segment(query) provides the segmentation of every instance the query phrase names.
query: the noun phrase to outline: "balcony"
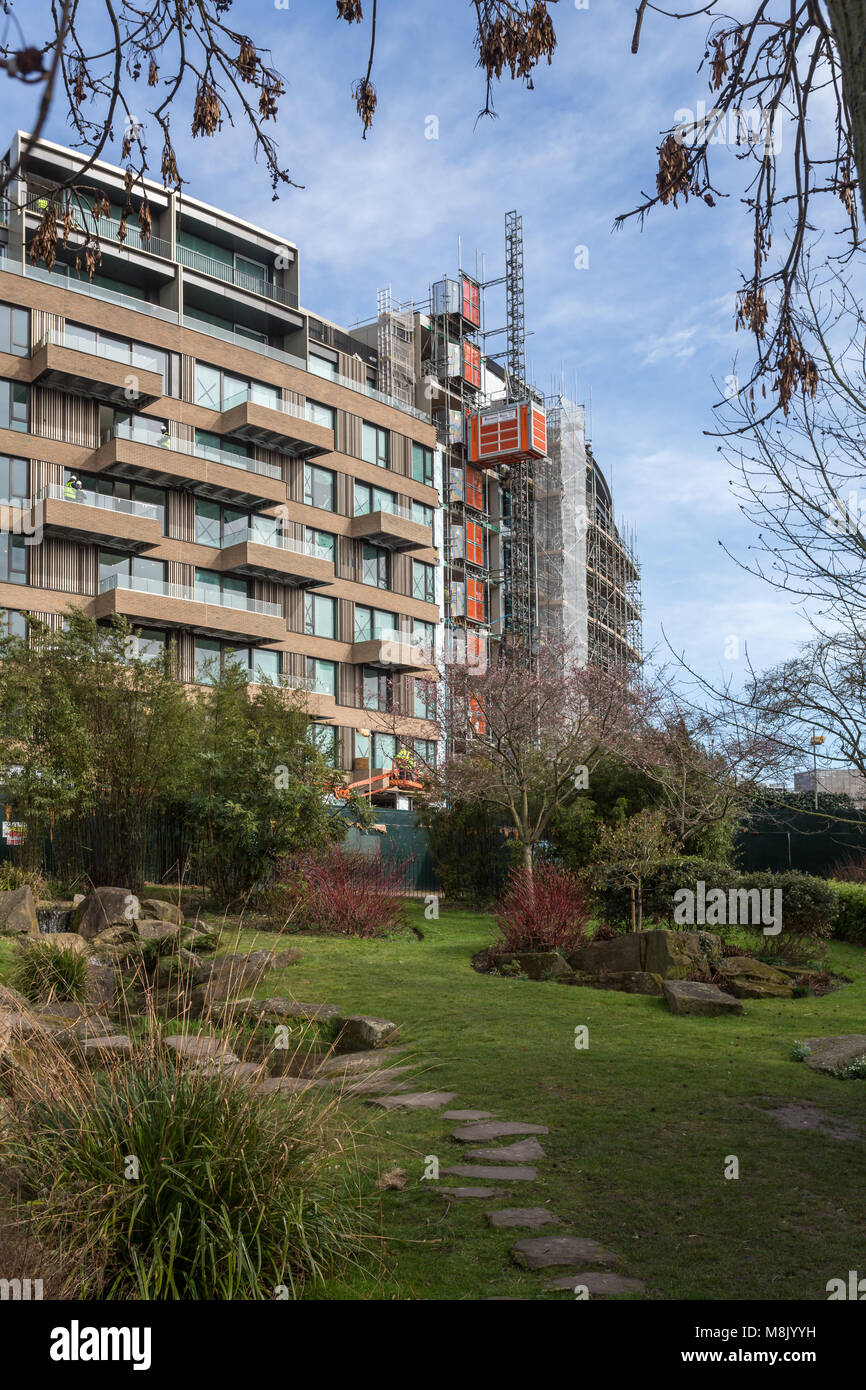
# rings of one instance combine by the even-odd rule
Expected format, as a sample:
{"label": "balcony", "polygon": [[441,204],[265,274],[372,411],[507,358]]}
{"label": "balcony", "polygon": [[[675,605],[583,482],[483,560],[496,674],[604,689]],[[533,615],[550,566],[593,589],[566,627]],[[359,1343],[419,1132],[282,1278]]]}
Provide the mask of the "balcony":
{"label": "balcony", "polygon": [[133,216],[128,219],[124,228],[125,234],[121,242],[120,237],[120,220],[100,217],[95,220],[95,229],[101,238],[115,243],[118,247],[141,251],[166,259],[170,259],[171,247],[168,241],[153,234],[148,237],[143,236],[137,221]]}
{"label": "balcony", "polygon": [[42,386],[55,388],[129,410],[131,401],[140,409],[160,399],[164,393],[162,373],[147,369],[130,361],[120,361],[102,352],[90,342],[71,331],[53,331],[46,334],[39,345],[32,352],[32,381]]}
{"label": "balcony", "polygon": [[250,527],[243,526],[227,531],[221,542],[222,553],[220,567],[223,572],[239,573],[270,579],[277,578],[296,587],[308,588],[325,586],[334,580],[334,565],[329,552],[322,547],[269,531],[254,521]]}
{"label": "balcony", "polygon": [[363,539],[394,551],[426,550],[433,546],[432,530],[414,520],[410,509],[398,506],[385,510],[378,510],[356,516],[351,521],[350,536],[355,539]]}
{"label": "balcony", "polygon": [[239,505],[256,506],[286,502],[286,487],[280,466],[251,459],[222,450],[202,447],[196,450],[192,440],[181,439],[137,424],[127,424],[105,431],[100,447],[87,462],[88,471],[109,473],[165,487],[180,487],[199,495]]}
{"label": "balcony", "polygon": [[78,541],[84,538],[109,542],[117,547],[136,552],[161,543],[163,536],[163,523],[160,509],[148,504],[82,490],[75,493],[73,498],[61,485],[49,485],[41,489],[35,500],[32,522],[37,531],[40,527],[46,534]]}
{"label": "balcony", "polygon": [[383,629],[374,639],[353,643],[351,661],[355,664],[435,676],[434,655],[428,643],[419,636],[393,629]]}
{"label": "balcony", "polygon": [[310,459],[334,451],[334,435],[332,429],[307,421],[304,408],[275,398],[254,388],[248,388],[229,398],[221,415],[220,434],[233,437],[298,458]]}
{"label": "balcony", "polygon": [[315,690],[315,678],[290,675],[283,677],[283,682],[287,689],[304,693],[304,707],[307,714],[321,721],[325,721],[334,717],[336,712],[336,699],[335,695]]}
{"label": "balcony", "polygon": [[233,264],[226,263],[182,245],[177,245],[177,259],[180,264],[190,269],[218,279],[239,289],[256,294],[292,309],[298,309],[298,296],[264,276],[260,277],[237,271]]}
{"label": "balcony", "polygon": [[187,586],[122,574],[111,576],[100,583],[98,595],[93,603],[93,615],[100,620],[117,614],[133,620],[162,626],[190,628],[200,632],[231,639],[238,636],[258,641],[276,642],[285,638],[287,629],[280,605],[226,593],[212,593],[212,586]]}

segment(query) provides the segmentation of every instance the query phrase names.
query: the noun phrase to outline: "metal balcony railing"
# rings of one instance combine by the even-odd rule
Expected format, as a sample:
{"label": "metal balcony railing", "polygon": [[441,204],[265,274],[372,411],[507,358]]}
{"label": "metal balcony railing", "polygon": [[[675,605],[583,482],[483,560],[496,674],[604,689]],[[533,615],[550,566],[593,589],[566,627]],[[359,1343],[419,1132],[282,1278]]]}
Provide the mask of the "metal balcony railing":
{"label": "metal balcony railing", "polygon": [[177,261],[192,270],[206,274],[243,290],[251,292],[294,309],[298,309],[298,296],[280,286],[263,274],[261,277],[237,270],[233,264],[221,261],[183,245],[177,245]]}
{"label": "metal balcony railing", "polygon": [[277,618],[282,618],[282,609],[280,605],[250,598],[244,594],[221,589],[216,585],[203,585],[187,586],[169,582],[124,574],[116,574],[103,579],[99,585],[99,593],[105,593],[119,588],[142,593],[152,594],[169,599],[229,608],[255,614]]}
{"label": "metal balcony railing", "polygon": [[144,236],[137,222],[130,217],[125,224],[125,235],[122,242],[119,235],[121,224],[118,219],[100,217],[95,220],[95,229],[100,237],[115,242],[120,246],[146,252],[167,259],[171,259],[171,249],[170,242],[155,235]]}
{"label": "metal balcony railing", "polygon": [[176,437],[163,432],[129,422],[106,429],[101,436],[102,444],[113,438],[135,441],[193,457],[204,458],[215,462],[277,480],[283,476],[279,465],[254,459],[219,448]]}

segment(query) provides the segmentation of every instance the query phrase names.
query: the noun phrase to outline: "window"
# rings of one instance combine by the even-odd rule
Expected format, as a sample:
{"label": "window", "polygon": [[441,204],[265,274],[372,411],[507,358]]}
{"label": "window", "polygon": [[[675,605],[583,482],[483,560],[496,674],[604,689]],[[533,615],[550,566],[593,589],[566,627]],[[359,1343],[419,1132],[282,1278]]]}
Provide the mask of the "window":
{"label": "window", "polygon": [[251,653],[251,669],[256,677],[263,678],[278,683],[281,672],[281,653],[274,651],[252,648]]}
{"label": "window", "polygon": [[218,571],[196,567],[195,572],[195,599],[200,602],[233,607],[245,607],[248,590],[248,580],[230,575],[221,575]]}
{"label": "window", "polygon": [[391,707],[393,683],[391,677],[385,672],[373,667],[363,666],[361,670],[361,701],[364,708],[385,712],[389,711]]}
{"label": "window", "polygon": [[231,458],[224,460],[223,456],[227,454],[242,457],[248,457],[248,447],[244,442],[227,437],[223,438],[216,434],[196,428],[195,433],[195,451],[198,456],[212,459],[216,461],[227,461],[231,466]]}
{"label": "window", "polygon": [[337,376],[337,366],[336,361],[326,358],[315,352],[311,351],[309,355],[309,371],[313,374],[325,379],[335,380]]}
{"label": "window", "polygon": [[433,653],[435,640],[435,624],[417,619],[413,621],[412,641],[413,645]]}
{"label": "window", "polygon": [[329,560],[333,563],[335,562],[335,536],[331,533],[308,527],[306,530],[306,541],[308,545],[314,545],[327,552]]}
{"label": "window", "polygon": [[412,520],[428,529],[432,529],[434,522],[434,508],[413,500],[412,505]]}
{"label": "window", "polygon": [[29,498],[29,464],[27,460],[0,455],[0,503]]}
{"label": "window", "polygon": [[[161,527],[165,529],[166,506],[164,490],[140,483],[132,483],[124,479],[118,479],[111,476],[91,476],[69,469],[64,469],[64,485],[75,475],[83,484],[83,490],[73,494],[79,501],[98,505],[98,497],[112,497],[121,502],[140,503],[156,508]],[[132,508],[121,507],[117,509],[132,512]]]}
{"label": "window", "polygon": [[213,546],[219,546],[221,535],[221,508],[218,503],[196,498],[195,505],[195,525],[194,538],[197,543]]}
{"label": "window", "polygon": [[355,481],[354,488],[354,516],[366,515],[378,511],[393,513],[396,506],[396,494],[388,490]]}
{"label": "window", "polygon": [[0,379],[0,427],[26,433],[28,426],[28,406],[29,398],[27,384]]}
{"label": "window", "polygon": [[413,563],[413,597],[419,600],[431,603],[435,602],[435,566],[415,559]]}
{"label": "window", "polygon": [[392,612],[388,612],[361,605],[356,604],[354,614],[354,642],[360,642],[378,639],[384,631],[395,628],[397,623],[397,616]]}
{"label": "window", "polygon": [[16,584],[25,584],[27,580],[27,554],[25,537],[11,534],[5,531],[0,533],[0,581]]}
{"label": "window", "polygon": [[282,394],[278,387],[236,375],[196,360],[195,369],[195,404],[214,410],[224,411],[248,399],[255,403],[279,409]]}
{"label": "window", "polygon": [[372,545],[365,542],[362,547],[362,582],[384,589],[389,588],[389,556],[386,550]]}
{"label": "window", "polygon": [[417,679],[414,682],[414,717],[432,720],[436,718],[436,686],[434,682]]}
{"label": "window", "polygon": [[6,610],[5,613],[0,612],[0,636],[6,635],[26,640],[28,635],[28,626],[24,612],[16,610]]}
{"label": "window", "polygon": [[432,449],[414,442],[412,446],[412,478],[429,486],[434,486],[434,457]]}
{"label": "window", "polygon": [[143,661],[151,661],[160,660],[165,654],[167,642],[167,634],[159,630],[148,628],[143,628],[135,631],[134,635],[135,643],[134,656]]}
{"label": "window", "polygon": [[5,303],[0,305],[0,351],[23,357],[30,356],[30,310],[19,308]]}
{"label": "window", "polygon": [[395,760],[397,751],[397,741],[394,735],[378,733],[373,733],[373,752],[372,765],[374,769],[387,767]]}
{"label": "window", "polygon": [[305,596],[305,634],[314,636],[334,639],[336,635],[336,601],[332,598],[308,592]]}
{"label": "window", "polygon": [[308,505],[332,512],[336,511],[336,476],[334,471],[306,463],[304,475],[304,502]]}
{"label": "window", "polygon": [[194,656],[195,678],[196,683],[201,684],[209,683],[219,678],[220,664],[220,644],[217,640],[196,637],[195,642]]}
{"label": "window", "polygon": [[99,575],[100,586],[111,579],[123,580],[127,579],[132,581],[132,587],[144,592],[160,592],[165,582],[165,562],[101,549],[98,553]]}
{"label": "window", "polygon": [[217,369],[197,361],[195,365],[195,404],[219,411],[221,404],[221,372]]}
{"label": "window", "polygon": [[388,468],[390,461],[390,435],[389,431],[364,421],[362,425],[362,458],[366,461],[381,467]]}
{"label": "window", "polygon": [[337,729],[331,725],[320,724],[310,721],[307,730],[307,736],[310,741],[325,758],[330,766],[337,767],[337,755],[338,751],[337,738]]}
{"label": "window", "polygon": [[436,740],[428,740],[417,738],[413,740],[416,759],[421,768],[430,768],[436,765],[439,744]]}
{"label": "window", "polygon": [[307,657],[306,662],[306,674],[312,683],[312,689],[315,693],[336,696],[336,662]]}
{"label": "window", "polygon": [[335,427],[335,417],[336,413],[334,408],[309,399],[307,398],[305,408],[306,419],[312,423],[325,427],[333,431]]}

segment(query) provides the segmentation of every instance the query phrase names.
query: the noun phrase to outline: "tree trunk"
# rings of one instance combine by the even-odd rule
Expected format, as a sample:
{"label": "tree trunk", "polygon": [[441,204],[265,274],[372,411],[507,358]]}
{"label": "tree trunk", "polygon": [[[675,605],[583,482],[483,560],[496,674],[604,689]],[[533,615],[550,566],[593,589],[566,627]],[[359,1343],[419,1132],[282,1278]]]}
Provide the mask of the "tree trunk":
{"label": "tree trunk", "polygon": [[859,184],[861,206],[866,210],[862,180],[866,177],[866,7],[863,0],[828,0],[828,12],[833,33],[838,49],[843,78],[843,92],[850,112],[854,146],[854,154]]}
{"label": "tree trunk", "polygon": [[530,843],[524,842],[522,846],[523,868],[531,878],[533,874],[533,864],[532,847]]}

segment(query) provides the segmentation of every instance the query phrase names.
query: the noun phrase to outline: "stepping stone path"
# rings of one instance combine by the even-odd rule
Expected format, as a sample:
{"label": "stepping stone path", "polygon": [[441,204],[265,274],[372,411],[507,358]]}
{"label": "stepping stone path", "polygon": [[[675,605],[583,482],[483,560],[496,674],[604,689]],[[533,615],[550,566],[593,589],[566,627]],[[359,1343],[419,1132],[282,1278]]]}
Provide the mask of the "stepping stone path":
{"label": "stepping stone path", "polygon": [[544,1208],[508,1208],[486,1212],[489,1224],[494,1228],[503,1228],[514,1227],[528,1229],[538,1229],[549,1224],[561,1224],[561,1219],[555,1214]]}
{"label": "stepping stone path", "polygon": [[495,1118],[490,1112],[478,1110],[466,1109],[464,1110],[453,1110],[445,1111],[443,1117],[450,1120],[469,1121]]}
{"label": "stepping stone path", "polygon": [[534,1181],[537,1175],[537,1170],[533,1167],[527,1167],[515,1165],[506,1166],[458,1164],[443,1170],[446,1174],[461,1177],[470,1177],[475,1176],[494,1181]]}
{"label": "stepping stone path", "polygon": [[549,1134],[549,1129],[543,1126],[513,1122],[492,1121],[487,1123],[468,1124],[452,1132],[452,1137],[462,1143],[476,1142],[523,1134]]}
{"label": "stepping stone path", "polygon": [[491,1159],[509,1162],[532,1162],[546,1157],[545,1151],[534,1137],[505,1146],[484,1148],[475,1148],[468,1150],[468,1156],[472,1158]]}
{"label": "stepping stone path", "polygon": [[367,1102],[388,1109],[401,1109],[416,1110],[437,1109],[453,1100],[457,1093],[443,1092],[416,1092],[402,1095],[377,1097]]}
{"label": "stepping stone path", "polygon": [[617,1257],[592,1240],[569,1236],[547,1236],[520,1240],[511,1248],[511,1256],[517,1264],[530,1269],[540,1269],[589,1261],[602,1264],[614,1261]]}
{"label": "stepping stone path", "polygon": [[448,1199],[459,1200],[483,1198],[488,1200],[499,1197],[503,1194],[501,1190],[488,1187],[445,1187],[437,1185],[433,1190],[439,1195]]}
{"label": "stepping stone path", "polygon": [[598,1271],[588,1271],[562,1276],[544,1285],[546,1290],[568,1290],[574,1292],[582,1288],[586,1289],[589,1295],[603,1296],[624,1293],[645,1293],[645,1285],[637,1279],[627,1278],[614,1273]]}

